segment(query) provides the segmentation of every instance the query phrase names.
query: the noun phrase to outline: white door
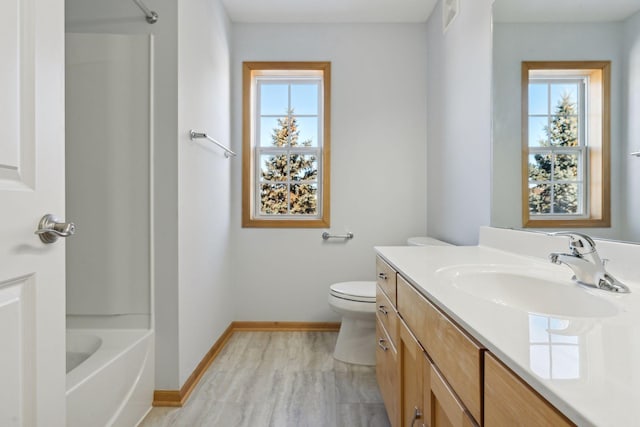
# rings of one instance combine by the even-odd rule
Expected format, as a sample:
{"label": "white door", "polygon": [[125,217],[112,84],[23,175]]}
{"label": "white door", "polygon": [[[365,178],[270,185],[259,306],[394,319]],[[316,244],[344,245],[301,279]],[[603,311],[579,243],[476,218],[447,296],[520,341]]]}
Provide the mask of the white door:
{"label": "white door", "polygon": [[0,426],[56,427],[65,425],[65,257],[64,238],[52,244],[44,244],[34,232],[42,215],[49,213],[64,217],[64,0],[0,0],[0,133]]}

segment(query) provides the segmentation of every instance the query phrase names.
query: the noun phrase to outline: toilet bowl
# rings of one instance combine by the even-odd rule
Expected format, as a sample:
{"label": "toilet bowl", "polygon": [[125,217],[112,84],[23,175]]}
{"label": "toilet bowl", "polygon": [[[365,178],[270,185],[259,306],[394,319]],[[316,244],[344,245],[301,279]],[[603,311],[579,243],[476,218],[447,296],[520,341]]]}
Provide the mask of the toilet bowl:
{"label": "toilet bowl", "polygon": [[[363,365],[375,365],[376,351],[376,281],[354,281],[337,283],[330,286],[328,301],[331,308],[343,317],[334,352],[334,358],[347,363]],[[406,243],[410,246],[451,246],[449,244],[430,237],[410,237]]]}
{"label": "toilet bowl", "polygon": [[361,365],[375,365],[375,329],[376,281],[355,281],[337,283],[330,286],[328,301],[331,308],[343,317],[334,352],[334,358],[343,362]]}

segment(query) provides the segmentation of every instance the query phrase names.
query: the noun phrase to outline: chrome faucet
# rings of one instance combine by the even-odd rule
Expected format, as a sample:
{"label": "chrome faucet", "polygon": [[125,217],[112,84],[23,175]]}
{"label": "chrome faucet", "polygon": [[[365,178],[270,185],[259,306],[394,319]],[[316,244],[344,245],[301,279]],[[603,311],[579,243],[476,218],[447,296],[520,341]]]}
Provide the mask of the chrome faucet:
{"label": "chrome faucet", "polygon": [[613,292],[626,293],[630,292],[629,288],[605,271],[605,263],[599,256],[596,250],[595,243],[592,238],[584,234],[575,232],[558,232],[549,234],[555,236],[568,236],[570,240],[569,247],[571,253],[552,253],[548,256],[551,262],[557,264],[565,264],[571,268],[575,274],[572,279],[580,284],[596,288]]}

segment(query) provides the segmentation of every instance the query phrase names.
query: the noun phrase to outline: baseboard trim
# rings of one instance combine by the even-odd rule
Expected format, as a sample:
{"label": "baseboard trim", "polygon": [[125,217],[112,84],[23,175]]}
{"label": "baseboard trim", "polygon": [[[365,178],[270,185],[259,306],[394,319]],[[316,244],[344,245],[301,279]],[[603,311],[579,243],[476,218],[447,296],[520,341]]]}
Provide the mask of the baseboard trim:
{"label": "baseboard trim", "polygon": [[154,391],[154,398],[152,406],[182,407],[208,368],[224,347],[233,333],[233,321],[208,351],[181,388],[180,390],[158,390]]}
{"label": "baseboard trim", "polygon": [[269,321],[233,321],[216,341],[191,374],[180,390],[155,390],[152,406],[157,407],[181,407],[185,404],[189,397],[208,368],[215,359],[231,337],[234,332],[249,331],[322,331],[326,332],[339,331],[340,327],[340,322],[291,322]]}
{"label": "baseboard trim", "polygon": [[155,390],[154,393],[152,405],[154,407],[182,407],[184,402],[183,401],[180,390]]}
{"label": "baseboard trim", "polygon": [[339,331],[340,327],[340,322],[292,322],[270,321],[236,321],[232,323],[235,331]]}

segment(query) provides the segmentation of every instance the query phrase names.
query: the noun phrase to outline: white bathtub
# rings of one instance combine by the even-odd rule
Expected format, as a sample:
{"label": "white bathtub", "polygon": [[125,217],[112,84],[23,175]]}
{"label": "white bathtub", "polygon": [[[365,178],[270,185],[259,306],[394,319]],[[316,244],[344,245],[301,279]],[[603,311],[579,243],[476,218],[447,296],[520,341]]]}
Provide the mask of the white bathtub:
{"label": "white bathtub", "polygon": [[67,427],[106,426],[132,427],[138,424],[151,408],[154,384],[153,330],[129,330],[67,329],[67,341],[68,363],[80,363],[66,374],[66,385]]}

